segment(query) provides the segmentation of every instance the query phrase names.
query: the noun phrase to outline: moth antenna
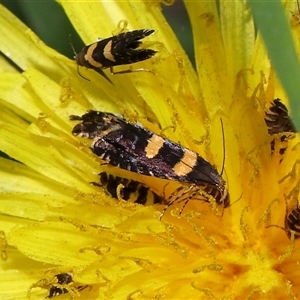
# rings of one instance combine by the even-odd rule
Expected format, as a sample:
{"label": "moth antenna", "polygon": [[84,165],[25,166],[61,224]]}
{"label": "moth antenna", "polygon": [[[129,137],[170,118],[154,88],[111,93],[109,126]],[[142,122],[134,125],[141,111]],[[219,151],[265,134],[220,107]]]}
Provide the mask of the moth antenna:
{"label": "moth antenna", "polygon": [[222,176],[224,171],[225,161],[226,154],[225,139],[224,128],[222,118],[220,118],[221,127],[222,131],[222,135],[223,149],[223,157],[222,166],[220,174]]}
{"label": "moth antenna", "polygon": [[[73,35],[69,34],[69,46],[70,44],[72,51],[73,49],[74,56],[75,61],[77,57],[77,52],[76,52],[72,42],[72,36]],[[79,76],[88,81],[90,81],[90,80],[82,75],[79,70],[79,65],[76,60],[77,68],[77,72]]]}
{"label": "moth antenna", "polygon": [[77,55],[77,52],[76,52],[72,42],[72,36],[73,35],[69,34],[69,45],[70,45],[72,50],[74,54],[74,57],[72,58],[76,59]]}
{"label": "moth antenna", "polygon": [[243,194],[243,192],[242,192],[238,199],[236,199],[232,204],[231,202],[230,207],[235,204],[242,198]]}
{"label": "moth antenna", "polygon": [[264,228],[267,228],[274,227],[284,230],[285,231],[287,230],[283,227],[277,225],[271,224],[273,225],[269,225]]}

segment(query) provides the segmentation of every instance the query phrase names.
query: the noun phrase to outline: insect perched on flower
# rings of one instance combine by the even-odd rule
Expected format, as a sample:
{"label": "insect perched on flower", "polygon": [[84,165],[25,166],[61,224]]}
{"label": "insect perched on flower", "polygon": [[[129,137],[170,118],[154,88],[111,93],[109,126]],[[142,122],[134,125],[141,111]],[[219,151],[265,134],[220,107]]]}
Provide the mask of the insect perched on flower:
{"label": "insect perched on flower", "polygon": [[77,65],[97,70],[101,69],[110,68],[111,74],[121,74],[140,71],[150,71],[142,68],[140,69],[131,69],[115,72],[113,68],[120,65],[125,65],[143,61],[152,57],[157,51],[150,49],[137,48],[143,43],[140,40],[152,34],[155,30],[144,29],[121,33],[105,39],[102,39],[96,42],[86,46],[77,54],[73,48]]}
{"label": "insect perched on flower", "polygon": [[94,182],[91,184],[98,186],[102,186],[106,189],[107,194],[116,199],[122,200],[139,204],[147,205],[160,204],[165,202],[164,198],[160,196],[153,192],[150,188],[143,184],[137,181],[112,175],[102,171],[99,175],[100,177],[100,184]]}
{"label": "insect perched on flower", "polygon": [[[110,113],[94,111],[90,111],[82,116],[70,116],[71,120],[83,121],[73,128],[72,135],[93,139],[91,146],[93,152],[110,165],[141,174],[166,179],[187,183],[188,187],[180,195],[184,196],[191,192],[194,196],[198,191],[201,195],[205,194],[201,188],[205,185],[209,185],[215,187],[218,191],[218,196],[219,204],[223,204],[229,200],[225,186],[225,182],[214,167],[207,161],[196,153],[178,144],[160,136],[148,130],[137,124],[130,123],[121,117]],[[175,193],[172,203],[179,199]]]}
{"label": "insect perched on flower", "polygon": [[[290,133],[296,133],[296,129],[288,113],[288,110],[284,104],[278,99],[274,99],[268,111],[265,112],[265,122],[268,128],[268,133],[272,136],[278,137],[272,140],[270,144],[271,149],[271,153],[273,154],[277,144],[279,147],[279,154],[282,155],[286,152],[288,140],[293,138],[295,136]],[[283,161],[281,157],[280,162]]]}
{"label": "insect perched on flower", "polygon": [[291,237],[293,231],[295,239],[300,237],[300,207],[296,206],[298,207],[295,208],[285,216],[285,230],[288,236]]}
{"label": "insect perched on flower", "polygon": [[[281,163],[284,155],[288,146],[288,141],[295,137],[294,133],[297,132],[294,124],[289,115],[287,107],[278,99],[274,99],[271,103],[269,110],[265,112],[265,122],[268,128],[268,132],[270,135],[276,137],[270,142],[271,152],[273,155],[277,147],[280,155],[281,156],[279,162]],[[297,203],[292,203],[286,198],[287,211],[285,217],[285,230],[288,236],[291,237],[293,231],[295,239],[300,237],[300,209]]]}
{"label": "insect perched on flower", "polygon": [[78,292],[88,287],[86,286],[88,285],[79,285],[74,282],[73,275],[72,273],[59,273],[61,274],[56,274],[54,277],[41,279],[36,283],[31,286],[28,291],[28,297],[30,300],[30,293],[32,289],[37,287],[44,288],[49,290],[49,295],[45,298],[53,298],[63,294],[69,293],[73,296],[77,294],[78,294]]}

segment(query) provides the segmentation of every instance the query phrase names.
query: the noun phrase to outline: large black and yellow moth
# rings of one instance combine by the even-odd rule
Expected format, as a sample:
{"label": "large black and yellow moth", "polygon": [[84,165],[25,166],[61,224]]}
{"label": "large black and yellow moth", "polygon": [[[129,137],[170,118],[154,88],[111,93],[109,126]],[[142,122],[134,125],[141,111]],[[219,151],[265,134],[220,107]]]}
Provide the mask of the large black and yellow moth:
{"label": "large black and yellow moth", "polygon": [[187,193],[192,188],[193,192],[203,190],[203,186],[211,186],[215,188],[218,194],[218,204],[228,203],[229,199],[225,183],[222,177],[210,163],[195,152],[150,131],[137,124],[130,123],[120,116],[110,113],[94,111],[90,111],[82,116],[70,116],[71,120],[82,121],[74,127],[72,131],[73,135],[92,139],[91,150],[108,164],[130,171],[145,175],[152,176],[163,179],[167,179],[189,184],[189,188],[186,189]]}

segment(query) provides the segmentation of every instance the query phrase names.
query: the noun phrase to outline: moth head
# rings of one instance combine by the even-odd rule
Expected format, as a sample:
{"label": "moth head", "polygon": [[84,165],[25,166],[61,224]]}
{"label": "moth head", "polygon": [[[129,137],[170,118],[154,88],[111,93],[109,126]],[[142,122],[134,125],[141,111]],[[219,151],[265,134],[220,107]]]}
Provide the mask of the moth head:
{"label": "moth head", "polygon": [[109,113],[97,111],[90,110],[85,114],[81,116],[70,115],[70,120],[77,120],[82,122],[78,124],[73,128],[72,133],[73,135],[87,138],[92,139],[100,135],[104,132],[113,127],[118,122],[118,118],[116,115]]}

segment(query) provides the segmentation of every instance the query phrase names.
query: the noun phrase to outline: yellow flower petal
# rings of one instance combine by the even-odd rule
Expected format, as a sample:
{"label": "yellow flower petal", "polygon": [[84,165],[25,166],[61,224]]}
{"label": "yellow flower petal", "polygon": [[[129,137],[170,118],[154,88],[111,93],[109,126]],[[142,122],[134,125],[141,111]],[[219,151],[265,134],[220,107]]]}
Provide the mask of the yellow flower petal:
{"label": "yellow flower petal", "polygon": [[[270,143],[274,137],[269,135],[264,119],[266,110],[273,99],[285,95],[273,71],[259,36],[254,41],[252,19],[243,3],[221,3],[218,11],[216,2],[186,2],[193,29],[197,64],[197,74],[192,68],[184,52],[163,16],[158,4],[145,1],[127,2],[94,3],[87,1],[59,1],[86,44],[96,41],[96,37],[107,37],[118,33],[118,24],[126,29],[153,28],[157,32],[145,41],[146,46],[160,51],[155,57],[137,65],[153,71],[112,76],[105,70],[110,82],[92,70],[78,69],[92,81],[83,80],[77,73],[76,64],[46,46],[30,31],[13,17],[9,25],[10,13],[1,8],[4,42],[0,50],[4,52],[19,39],[23,49],[34,48],[35,61],[31,63],[29,51],[24,51],[23,57],[13,51],[12,58],[25,72],[0,74],[0,107],[4,116],[0,124],[0,150],[22,163],[0,158],[1,185],[0,252],[10,264],[7,285],[10,289],[14,280],[21,280],[13,291],[2,288],[5,299],[26,299],[28,288],[33,299],[47,296],[53,279],[58,273],[72,272],[75,282],[90,287],[81,291],[69,289],[67,297],[77,296],[82,299],[137,299],[141,298],[192,299],[220,298],[241,299],[263,298],[290,299],[298,297],[298,241],[278,227],[284,226],[286,213],[298,206],[299,186],[298,137],[288,141],[284,155],[278,153],[270,154]],[[162,129],[165,136],[191,148],[217,166],[220,171],[225,153],[225,168],[222,177],[226,180],[231,202],[230,208],[214,207],[213,203],[192,199],[181,212],[183,202],[176,202],[167,209],[160,221],[159,217],[164,205],[146,207],[113,199],[107,196],[103,188],[88,183],[99,181],[98,173],[104,170],[140,181],[168,199],[178,184],[106,166],[89,149],[90,141],[74,137],[71,132],[75,122],[68,120],[71,114],[80,115],[89,109],[124,113],[128,121],[138,121],[157,133]],[[5,261],[0,268],[0,277],[5,278]],[[5,38],[8,33],[14,37]],[[166,126],[174,126],[174,131]]]}
{"label": "yellow flower petal", "polygon": [[[63,143],[60,143],[60,150],[50,146],[54,141],[52,139],[36,136],[12,126],[6,125],[1,125],[0,130],[2,138],[1,146],[1,150],[9,155],[22,162],[49,178],[67,185],[71,187],[77,187],[83,190],[89,190],[87,183],[83,182],[75,172],[76,170],[70,164],[69,166],[65,163],[68,159],[68,156],[62,155],[64,151],[66,155],[70,149],[66,148]],[[48,159],[44,158],[48,157]]]}
{"label": "yellow flower petal", "polygon": [[246,1],[241,1],[237,2],[220,2],[220,7],[221,15],[220,24],[224,43],[224,47],[226,55],[226,63],[229,76],[234,83],[234,78],[239,71],[245,68],[248,68],[252,57],[255,39],[255,34],[253,21],[250,16],[251,13]]}

